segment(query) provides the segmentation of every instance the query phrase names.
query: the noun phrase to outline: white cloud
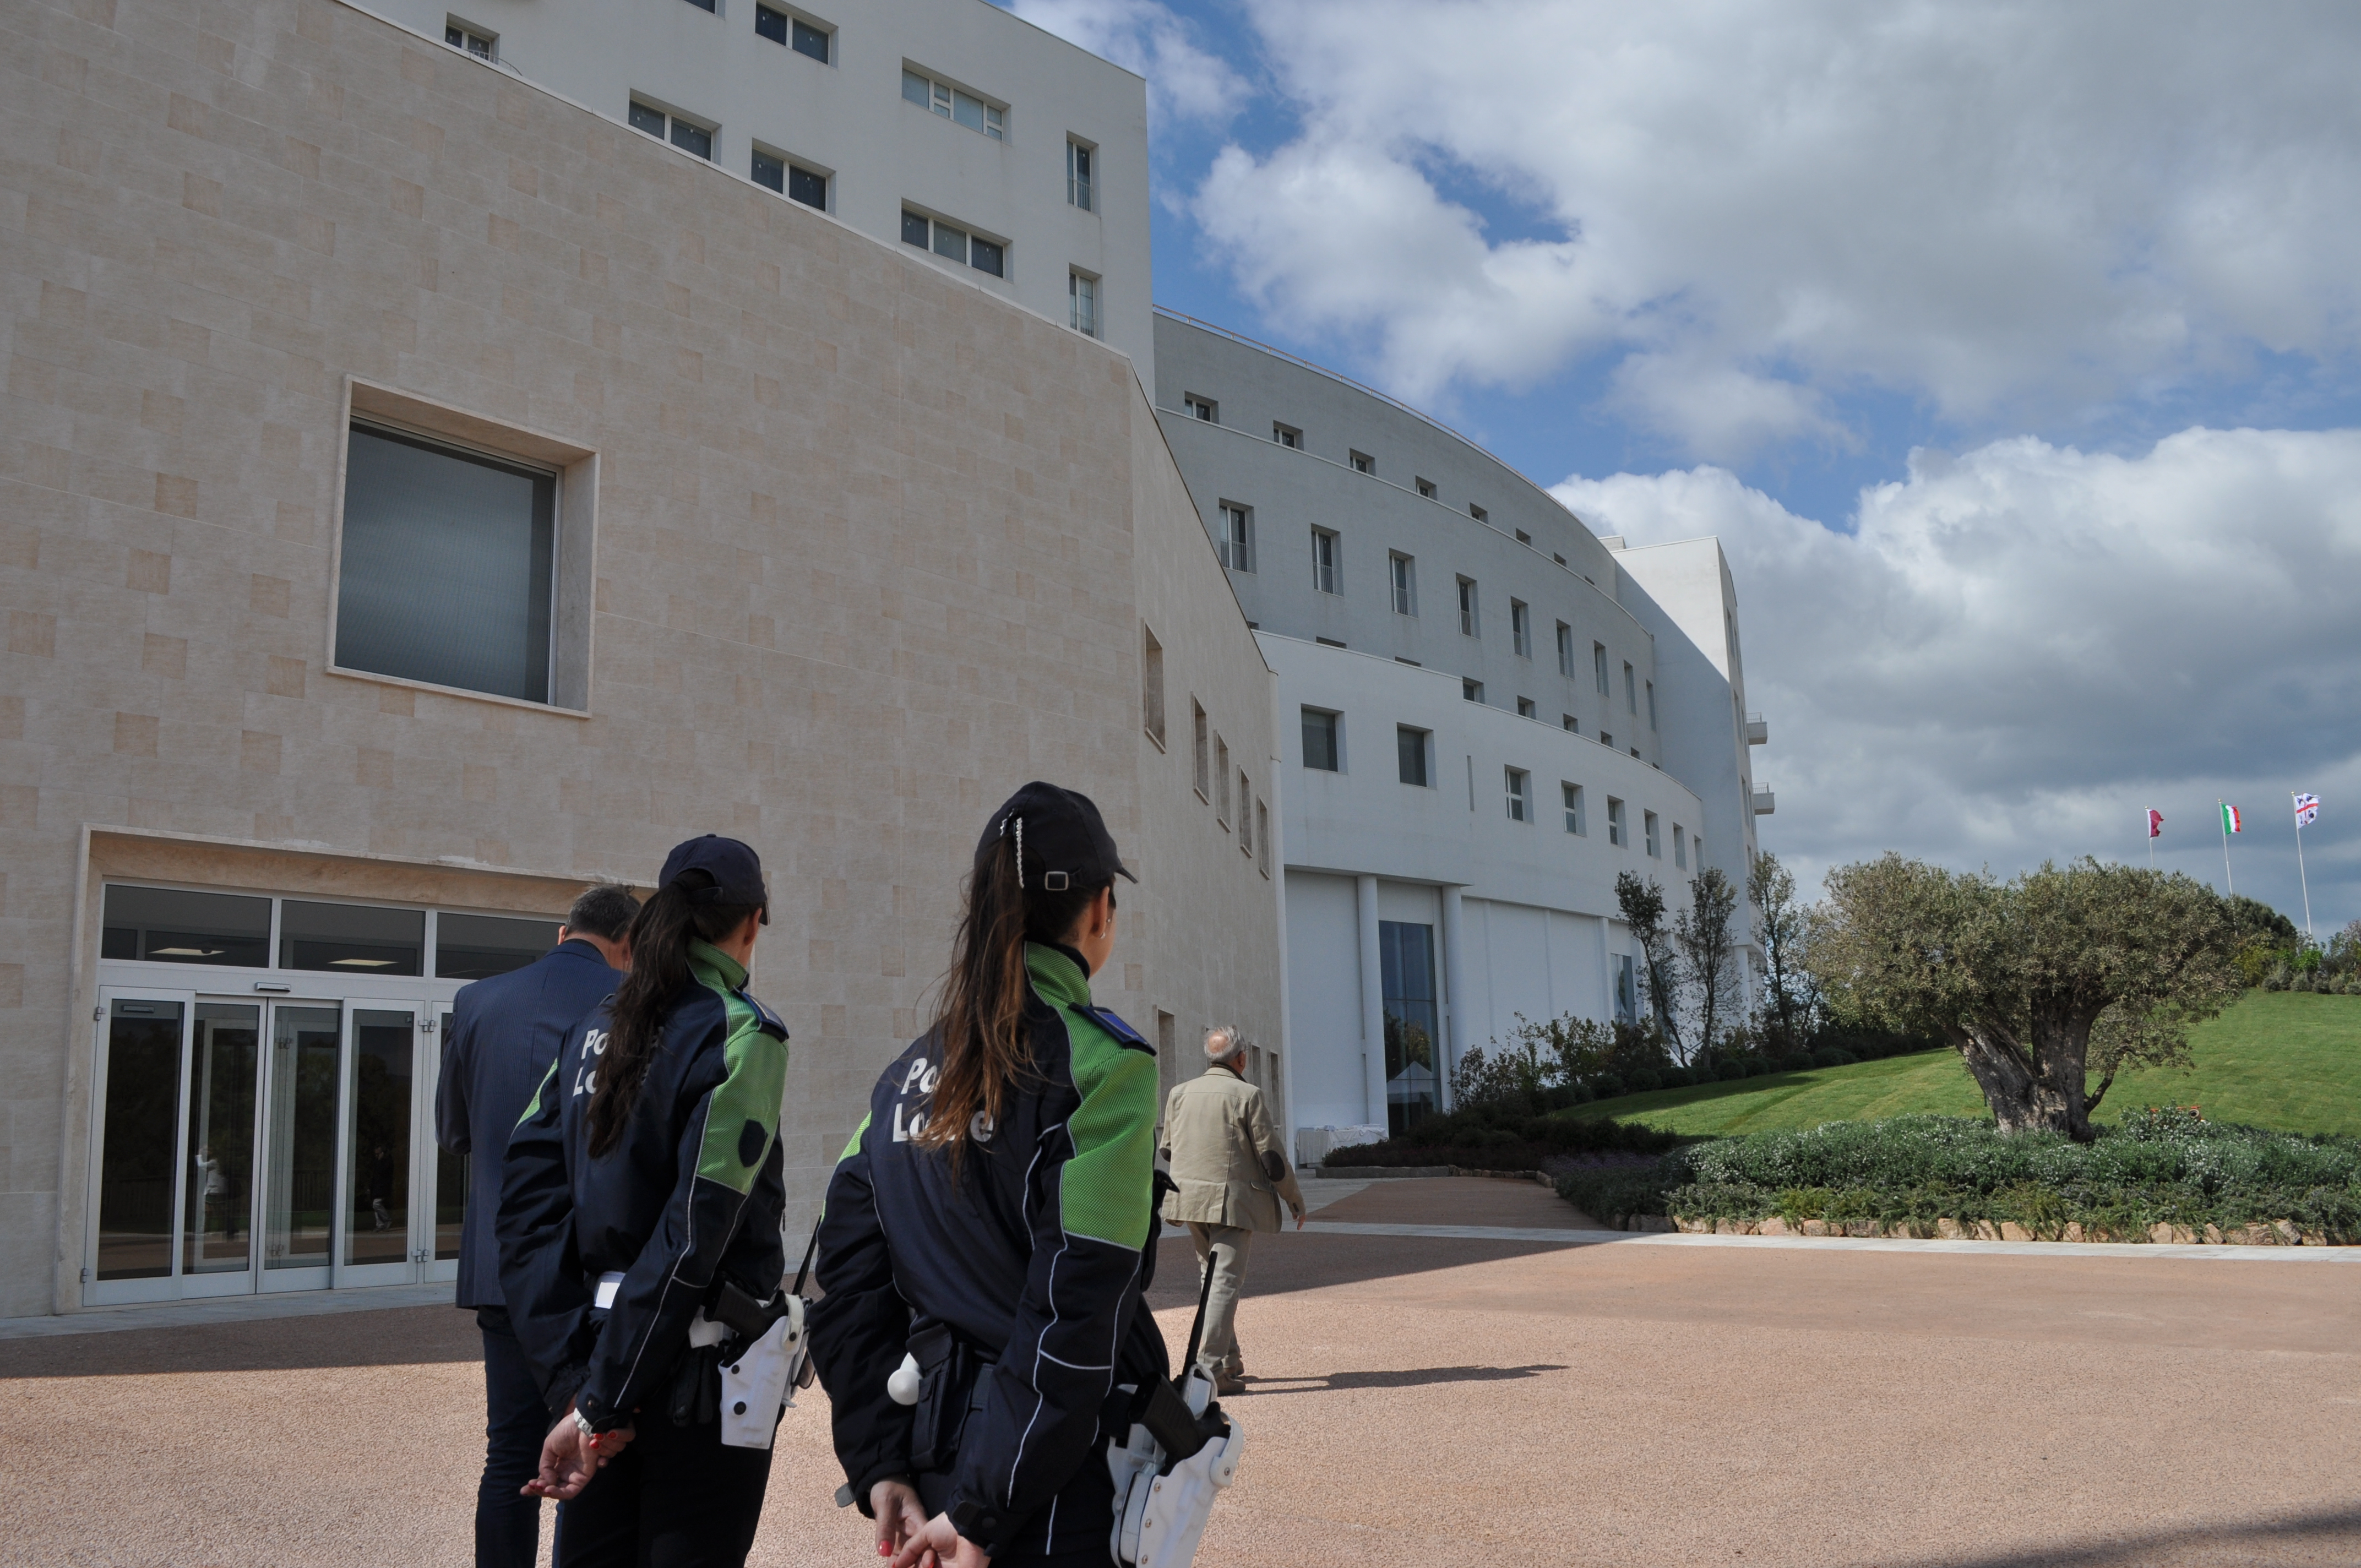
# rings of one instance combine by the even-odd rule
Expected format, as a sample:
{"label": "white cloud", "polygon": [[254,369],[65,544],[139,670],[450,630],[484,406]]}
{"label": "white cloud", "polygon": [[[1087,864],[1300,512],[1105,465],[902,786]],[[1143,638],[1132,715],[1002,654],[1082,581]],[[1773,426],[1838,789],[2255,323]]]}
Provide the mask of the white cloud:
{"label": "white cloud", "polygon": [[[1189,209],[1245,292],[1294,333],[1371,339],[1370,372],[1415,400],[1458,382],[1523,386],[1588,353],[1642,355],[1613,393],[1630,411],[1711,456],[1733,460],[1763,440],[1829,435],[1824,393],[1869,385],[1922,400],[1946,416],[2031,427],[2042,413],[2122,398],[2237,365],[2256,349],[2336,356],[2351,351],[2361,291],[2361,12],[2340,8],[2124,5],[1651,5],[1544,0],[1247,0],[1296,133],[1268,152],[1229,148],[1208,170]],[[1469,203],[1532,215],[1534,233],[1492,236]]]}
{"label": "white cloud", "polygon": [[1809,873],[1893,847],[1961,866],[2012,870],[2056,855],[2141,856],[2140,812],[2153,805],[2168,817],[2163,862],[2218,881],[2222,867],[2213,813],[2217,795],[2242,806],[2252,826],[2237,843],[2238,886],[2301,916],[2287,792],[2317,790],[2331,808],[2307,842],[2316,920],[2327,930],[2361,914],[2361,656],[2352,631],[2361,592],[2361,434],[2189,429],[2133,457],[2086,454],[2026,438],[1996,443],[1954,459],[1917,453],[1905,480],[1863,490],[1852,535],[1794,514],[1719,468],[1564,482],[1554,492],[1594,527],[1643,543],[1719,534],[1740,588],[1748,704],[1769,717],[1774,742],[1757,755],[1757,776],[1778,789],[1779,814],[1762,824],[1764,842]]}
{"label": "white cloud", "polygon": [[1227,63],[1195,42],[1183,20],[1156,0],[1011,0],[1010,8],[1019,16],[1082,48],[1146,77],[1151,126],[1170,120],[1224,122],[1235,113],[1246,97],[1246,83]]}

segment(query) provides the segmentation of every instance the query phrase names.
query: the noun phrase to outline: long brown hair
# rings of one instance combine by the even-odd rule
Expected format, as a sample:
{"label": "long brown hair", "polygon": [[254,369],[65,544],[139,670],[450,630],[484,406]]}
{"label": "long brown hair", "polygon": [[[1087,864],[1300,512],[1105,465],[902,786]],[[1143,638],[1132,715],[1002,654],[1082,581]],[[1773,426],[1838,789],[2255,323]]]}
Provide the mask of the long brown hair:
{"label": "long brown hair", "polygon": [[689,946],[695,938],[716,944],[740,928],[761,906],[692,902],[692,889],[676,883],[657,890],[639,909],[628,930],[631,964],[609,1007],[609,1036],[600,1055],[588,1113],[588,1154],[602,1157],[617,1145],[636,1104],[659,1040],[664,1014],[680,992],[695,981],[689,963]]}
{"label": "long brown hair", "polygon": [[1009,1089],[1032,1062],[1023,1014],[1031,988],[1024,953],[1025,942],[1063,943],[1082,913],[1112,881],[1055,892],[1020,885],[1015,840],[1003,836],[975,866],[935,1021],[937,1073],[925,1125],[912,1136],[923,1146],[950,1146],[955,1162],[978,1115],[996,1124]]}

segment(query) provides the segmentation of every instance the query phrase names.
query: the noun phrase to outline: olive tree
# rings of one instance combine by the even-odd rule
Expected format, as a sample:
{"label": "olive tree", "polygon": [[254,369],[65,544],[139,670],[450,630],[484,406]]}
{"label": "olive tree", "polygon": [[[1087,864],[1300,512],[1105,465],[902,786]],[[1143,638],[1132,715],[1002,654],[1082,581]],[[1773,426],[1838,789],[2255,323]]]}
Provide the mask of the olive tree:
{"label": "olive tree", "polygon": [[2087,1141],[2090,1116],[2125,1066],[2186,1064],[2188,1025],[2216,1014],[2239,993],[2233,925],[2213,890],[2182,875],[2085,859],[1999,881],[1988,872],[1957,873],[1892,853],[1829,874],[1824,921],[1809,949],[1817,980],[1867,1018],[1896,1028],[1938,1035],[1958,1049],[2004,1132],[2051,1129]]}
{"label": "olive tree", "polygon": [[1691,882],[1691,904],[1673,922],[1673,939],[1685,981],[1688,1032],[1698,1058],[1708,1059],[1732,1025],[1738,983],[1730,935],[1737,907],[1737,892],[1720,869],[1708,866]]}
{"label": "olive tree", "polygon": [[1676,1003],[1680,985],[1679,960],[1661,885],[1652,878],[1643,880],[1631,871],[1619,872],[1614,883],[1620,911],[1642,951],[1643,969],[1642,987],[1652,1014],[1676,1063],[1686,1064],[1692,1058],[1680,1032]]}
{"label": "olive tree", "polygon": [[1801,961],[1808,941],[1810,910],[1797,901],[1794,877],[1772,852],[1762,851],[1751,858],[1747,896],[1765,958],[1764,995],[1762,1004],[1763,1033],[1785,1052],[1800,1051],[1807,1045],[1816,1019],[1808,970]]}

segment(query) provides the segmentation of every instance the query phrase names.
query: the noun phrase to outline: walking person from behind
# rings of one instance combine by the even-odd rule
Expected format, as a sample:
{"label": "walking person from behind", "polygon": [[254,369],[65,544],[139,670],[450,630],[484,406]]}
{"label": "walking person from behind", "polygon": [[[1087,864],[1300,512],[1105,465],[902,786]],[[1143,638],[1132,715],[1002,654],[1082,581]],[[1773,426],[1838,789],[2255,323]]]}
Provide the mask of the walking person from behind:
{"label": "walking person from behind", "polygon": [[1187,1225],[1202,1271],[1213,1269],[1198,1365],[1221,1396],[1242,1392],[1244,1368],[1234,1321],[1253,1233],[1279,1231],[1281,1200],[1301,1227],[1305,1212],[1304,1195],[1280,1148],[1262,1089],[1245,1079],[1246,1047],[1237,1029],[1224,1025],[1207,1032],[1203,1049],[1211,1064],[1203,1074],[1176,1085],[1168,1096],[1164,1124],[1165,1155],[1175,1188],[1166,1202],[1165,1218]]}
{"label": "walking person from behind", "polygon": [[820,1233],[812,1354],[831,1402],[835,1444],[849,1486],[898,1568],[913,1568],[929,1554],[944,1568],[1106,1567],[1115,1519],[1107,1438],[1129,1429],[1129,1387],[1143,1396],[1169,1369],[1162,1335],[1139,1299],[1153,1270],[1156,1068],[1152,1047],[1113,1014],[1093,1005],[1088,982],[1114,948],[1116,876],[1131,877],[1089,798],[1038,781],[1023,787],[992,817],[973,854],[963,917],[933,1025],[887,1068],[829,1185]]}
{"label": "walking person from behind", "polygon": [[624,937],[640,905],[626,888],[601,884],[577,897],[552,951],[522,969],[469,983],[458,992],[443,1050],[436,1098],[436,1133],[443,1149],[470,1157],[458,1266],[456,1306],[474,1310],[483,1337],[487,1401],[486,1457],[476,1506],[476,1562],[479,1568],[531,1568],[538,1562],[539,1500],[519,1492],[536,1474],[546,1420],[535,1378],[511,1324],[500,1285],[495,1224],[509,1136],[552,1065],[568,1030],[615,989],[630,961]]}
{"label": "walking person from behind", "polygon": [[735,1360],[732,1301],[775,1308],[784,1274],[782,1158],[777,1137],[788,1056],[785,1025],[744,989],[769,904],[757,855],[746,844],[710,835],[677,845],[629,931],[632,969],[612,997],[571,1030],[509,1144],[499,1223],[501,1288],[551,1418],[530,1492],[567,1500],[558,1547],[559,1567],[734,1568],[744,1562],[759,1521],[771,1461],[767,1421],[761,1447],[727,1444],[719,1415],[719,1363]]}

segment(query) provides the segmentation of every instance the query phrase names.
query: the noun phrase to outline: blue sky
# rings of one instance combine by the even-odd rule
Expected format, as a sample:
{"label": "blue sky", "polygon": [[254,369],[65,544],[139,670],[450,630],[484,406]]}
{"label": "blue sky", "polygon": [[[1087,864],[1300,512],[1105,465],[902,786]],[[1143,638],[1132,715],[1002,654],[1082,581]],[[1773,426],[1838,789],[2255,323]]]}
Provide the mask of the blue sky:
{"label": "blue sky", "polygon": [[1718,533],[1740,582],[1752,705],[1773,715],[1774,740],[1755,761],[1782,800],[1763,838],[1806,873],[1887,848],[2005,871],[2082,851],[2144,859],[2141,812],[2166,810],[2165,862],[2221,882],[2216,795],[2249,810],[2239,885],[2300,914],[2286,792],[2316,789],[2330,805],[2310,841],[2314,925],[2334,928],[2361,909],[2361,14],[2322,5],[2251,10],[2148,5],[1624,5],[1554,0],[1014,0],[1016,10],[1148,77],[1157,299],[1381,387],[1469,433],[1608,531],[1644,540]]}

